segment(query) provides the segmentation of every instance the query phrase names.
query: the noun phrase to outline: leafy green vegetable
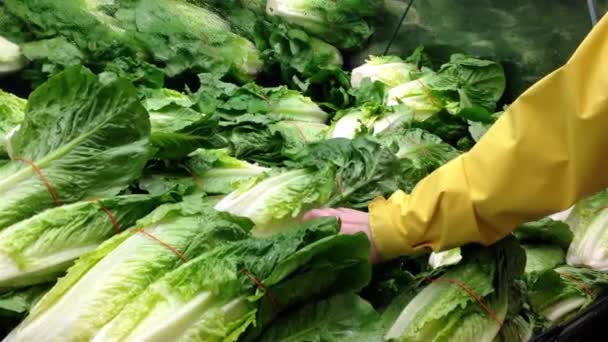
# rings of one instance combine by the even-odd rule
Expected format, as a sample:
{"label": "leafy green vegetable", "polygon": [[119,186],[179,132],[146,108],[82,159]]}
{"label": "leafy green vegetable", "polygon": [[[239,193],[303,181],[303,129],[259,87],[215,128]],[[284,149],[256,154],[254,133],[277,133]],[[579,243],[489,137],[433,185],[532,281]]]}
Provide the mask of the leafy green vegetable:
{"label": "leafy green vegetable", "polygon": [[316,0],[312,1],[302,0],[268,0],[266,10],[268,15],[280,17],[284,21],[297,26],[342,49],[351,49],[359,47],[372,35],[373,29],[367,21],[376,14],[382,5],[382,1],[370,0],[360,0],[338,1]]}
{"label": "leafy green vegetable", "polygon": [[392,193],[397,189],[411,190],[417,182],[437,167],[457,154],[454,149],[438,140],[432,135],[414,130],[404,134],[396,133],[392,136],[384,137],[382,141],[369,137],[360,137],[352,140],[342,139],[331,139],[310,143],[291,156],[286,163],[288,169],[275,174],[256,183],[248,183],[227,196],[215,206],[217,210],[225,211],[252,219],[256,225],[256,232],[262,234],[273,233],[287,227],[296,220],[307,210],[319,207],[345,206],[363,209],[375,197]]}
{"label": "leafy green vegetable", "polygon": [[261,69],[263,63],[254,45],[246,39],[231,32],[229,24],[214,13],[206,9],[177,0],[140,0],[133,8],[117,14],[121,19],[134,21],[124,25],[135,28],[138,40],[144,44],[155,60],[164,64],[165,73],[170,76],[176,75],[188,70],[213,72],[217,75],[229,74],[240,80],[247,81],[253,79]]}
{"label": "leafy green vegetable", "polygon": [[513,233],[522,243],[528,243],[535,244],[539,243],[544,244],[551,244],[560,246],[562,249],[567,250],[573,239],[573,234],[569,227],[566,223],[560,221],[556,221],[549,218],[545,218],[538,221],[523,224],[517,227]]}
{"label": "leafy green vegetable", "polygon": [[403,103],[418,113],[424,113],[429,116],[445,109],[451,114],[456,115],[475,121],[490,123],[494,121],[493,114],[496,108],[496,104],[504,92],[506,85],[504,71],[501,65],[494,62],[459,54],[451,55],[450,63],[443,64],[438,72],[423,70],[420,78],[390,89],[387,104],[392,105]]}
{"label": "leafy green vegetable", "polygon": [[567,221],[574,234],[573,241],[568,250],[567,259],[569,265],[590,267],[595,270],[604,271],[608,270],[608,190],[604,190],[590,197],[579,202],[574,208]]}
{"label": "leafy green vegetable", "polygon": [[42,284],[11,291],[0,294],[0,317],[21,317],[28,313],[31,308],[50,288],[52,284]]}
{"label": "leafy green vegetable", "polygon": [[[493,341],[500,329],[501,325],[509,310],[510,300],[510,287],[514,284],[514,279],[523,273],[525,258],[523,251],[514,239],[508,238],[489,249],[479,248],[464,253],[464,260],[422,290],[406,306],[386,334],[385,338],[400,341],[441,341],[445,340],[456,341]],[[461,284],[477,296],[492,310],[499,322],[495,321],[467,291],[457,284]]]}
{"label": "leafy green vegetable", "polygon": [[216,210],[229,212],[236,215],[250,218],[256,225],[256,233],[263,235],[277,232],[290,227],[309,209],[316,207],[328,200],[334,190],[333,179],[326,174],[301,169],[283,172],[271,177],[266,178],[254,184],[247,184],[231,193],[216,205]]}
{"label": "leafy green vegetable", "polygon": [[602,287],[608,286],[608,277],[604,273],[582,268],[577,268],[569,266],[564,266],[554,269],[550,269],[539,273],[528,279],[528,297],[534,311],[543,316],[552,324],[558,323],[566,320],[582,310],[594,300],[594,292]]}
{"label": "leafy green vegetable", "polygon": [[[11,139],[12,155],[23,160],[14,160],[0,167],[0,228],[4,228],[56,204],[52,194],[48,187],[52,189],[60,203],[71,203],[84,198],[99,197],[108,197],[116,194],[139,176],[150,155],[148,139],[150,129],[148,115],[138,100],[135,88],[123,79],[105,84],[89,71],[81,67],[73,67],[52,78],[33,92],[29,99],[24,119],[19,129]],[[45,180],[41,176],[26,160],[30,161],[39,169]]]}
{"label": "leafy green vegetable", "polygon": [[94,249],[100,244],[115,234],[117,230],[124,230],[134,224],[136,220],[146,215],[163,202],[172,198],[170,196],[162,197],[139,195],[129,195],[94,201],[79,202],[47,210],[37,215],[9,226],[0,232],[0,288],[20,287],[54,280],[68,268],[76,258]]}
{"label": "leafy green vegetable", "polygon": [[336,114],[335,121],[332,125],[329,134],[329,138],[341,138],[352,139],[359,135],[367,133],[372,127],[377,118],[383,114],[383,108],[378,108],[378,106],[372,105],[364,105],[364,106],[347,109]]}
{"label": "leafy green vegetable", "polygon": [[231,155],[237,158],[265,162],[269,164],[280,160],[286,153],[308,142],[322,138],[328,114],[309,98],[296,91],[284,87],[264,88],[252,83],[240,87],[221,81],[209,74],[200,74],[201,86],[196,93],[190,96],[166,89],[147,91],[145,105],[151,113],[152,131],[152,143],[160,149],[157,156],[166,159],[180,159],[199,147],[212,148],[228,148]]}
{"label": "leafy green vegetable", "polygon": [[379,81],[386,85],[389,89],[418,78],[420,72],[418,68],[415,64],[408,63],[396,56],[370,56],[366,63],[352,70],[351,79],[351,85],[357,88],[366,77],[373,81]]}
{"label": "leafy green vegetable", "polygon": [[120,310],[156,280],[176,268],[183,263],[182,257],[186,260],[192,259],[202,253],[224,243],[245,238],[250,227],[249,221],[214,211],[210,202],[198,195],[179,203],[160,206],[152,213],[137,222],[137,226],[145,229],[146,234],[132,230],[124,232],[106,241],[96,249],[80,258],[32,310],[27,319],[11,333],[7,340],[53,339],[58,338],[74,340],[89,340],[106,324],[118,314]]}
{"label": "leafy green vegetable", "polygon": [[429,265],[434,268],[438,268],[456,264],[459,263],[462,259],[461,249],[458,247],[444,251],[440,252],[433,252],[429,257]]}
{"label": "leafy green vegetable", "polygon": [[26,43],[28,59],[41,60],[40,66],[43,76],[35,76],[41,83],[54,72],[58,71],[84,57],[88,65],[94,68],[99,65],[118,57],[125,56],[132,58],[141,51],[141,47],[130,32],[124,29],[116,19],[106,13],[105,9],[106,1],[96,0],[8,0],[4,2],[7,12],[25,23],[30,33],[42,42]]}
{"label": "leafy green vegetable", "polygon": [[190,169],[200,180],[203,190],[209,194],[227,194],[238,188],[242,184],[254,181],[270,171],[270,169],[258,166],[229,156],[226,150],[208,150],[198,149],[189,155],[188,165]]}
{"label": "leafy green vegetable", "polygon": [[384,330],[379,315],[369,303],[354,294],[343,294],[321,301],[310,303],[280,318],[260,337],[261,341],[275,342],[300,341],[304,342],[323,341],[334,342],[343,341],[378,342],[383,341],[382,336]]}
{"label": "leafy green vegetable", "polygon": [[[134,339],[139,340],[155,339],[192,341],[199,340],[235,340],[244,333],[251,339],[258,333],[249,326],[255,325],[257,329],[266,324],[285,307],[328,291],[338,292],[358,289],[369,280],[370,268],[367,262],[368,244],[364,235],[348,236],[336,236],[338,228],[336,219],[321,219],[294,228],[285,234],[263,239],[248,239],[225,244],[202,254],[153,283],[99,332],[94,341]],[[345,278],[351,278],[351,283],[336,283]],[[295,284],[300,292],[293,293]]]}
{"label": "leafy green vegetable", "polygon": [[532,245],[534,246],[525,245],[526,259],[527,257],[525,271],[526,275],[553,269],[565,263],[565,253],[559,246],[551,245]]}
{"label": "leafy green vegetable", "polygon": [[19,70],[23,68],[27,61],[24,59],[19,46],[4,37],[0,36],[0,75],[5,74],[11,73]]}
{"label": "leafy green vegetable", "polygon": [[24,118],[24,113],[27,101],[7,92],[0,90],[0,157],[6,157],[10,155],[10,138],[18,127]]}

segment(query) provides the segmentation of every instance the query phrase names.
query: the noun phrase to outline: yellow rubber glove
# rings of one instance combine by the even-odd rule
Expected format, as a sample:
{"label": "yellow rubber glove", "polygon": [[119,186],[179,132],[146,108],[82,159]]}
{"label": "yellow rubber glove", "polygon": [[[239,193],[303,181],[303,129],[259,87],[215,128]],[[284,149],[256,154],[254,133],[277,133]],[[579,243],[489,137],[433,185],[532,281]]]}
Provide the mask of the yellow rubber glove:
{"label": "yellow rubber glove", "polygon": [[439,251],[473,242],[491,244],[507,235],[518,225],[568,208],[579,199],[608,187],[608,15],[594,29],[565,65],[533,86],[515,101],[473,149],[440,168],[419,183],[409,196],[399,191],[388,199],[378,198],[370,204],[370,224],[378,251],[385,259],[429,250]]}

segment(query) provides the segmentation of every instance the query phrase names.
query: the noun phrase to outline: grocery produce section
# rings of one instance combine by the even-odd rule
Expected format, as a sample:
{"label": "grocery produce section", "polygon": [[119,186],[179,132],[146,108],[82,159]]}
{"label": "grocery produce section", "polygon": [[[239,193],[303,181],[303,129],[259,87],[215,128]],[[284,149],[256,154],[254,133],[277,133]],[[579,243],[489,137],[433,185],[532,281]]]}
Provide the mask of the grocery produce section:
{"label": "grocery produce section", "polygon": [[[292,0],[4,0],[0,7],[0,336],[7,341],[527,341],[575,317],[596,300],[598,292],[608,284],[608,248],[604,240],[608,229],[608,190],[582,200],[564,215],[526,223],[492,246],[473,245],[370,264],[370,242],[366,234],[340,234],[340,221],[331,217],[304,220],[304,214],[315,208],[339,207],[366,210],[371,200],[401,190],[408,192],[433,171],[474,147],[507,107],[509,76],[500,60],[458,52],[439,60],[422,45],[407,52],[370,55],[358,62],[388,10],[383,0],[320,1]],[[399,45],[396,33],[389,44]]]}

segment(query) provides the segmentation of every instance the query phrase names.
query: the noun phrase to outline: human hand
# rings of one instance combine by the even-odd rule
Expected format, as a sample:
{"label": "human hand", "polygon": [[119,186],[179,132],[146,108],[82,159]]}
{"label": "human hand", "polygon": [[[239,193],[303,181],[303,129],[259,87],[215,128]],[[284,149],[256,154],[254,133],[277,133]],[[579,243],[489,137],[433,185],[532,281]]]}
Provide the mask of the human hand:
{"label": "human hand", "polygon": [[345,234],[350,235],[362,232],[366,234],[370,242],[371,249],[370,252],[370,263],[375,264],[382,262],[377,252],[369,224],[369,215],[365,212],[351,209],[341,208],[337,209],[321,209],[313,210],[305,214],[303,218],[305,220],[310,220],[321,217],[336,217],[340,219],[341,225],[340,234]]}

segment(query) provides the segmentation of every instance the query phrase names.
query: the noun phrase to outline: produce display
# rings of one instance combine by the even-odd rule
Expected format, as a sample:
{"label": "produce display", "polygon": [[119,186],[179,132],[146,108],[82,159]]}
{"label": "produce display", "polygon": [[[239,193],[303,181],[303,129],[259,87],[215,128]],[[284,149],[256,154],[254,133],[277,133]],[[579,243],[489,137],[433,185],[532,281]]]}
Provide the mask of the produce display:
{"label": "produce display", "polygon": [[547,218],[522,225],[494,246],[471,245],[369,265],[369,239],[363,234],[341,235],[338,219],[324,218],[303,222],[302,218],[309,209],[341,206],[365,211],[370,200],[400,190],[411,191],[422,178],[472,148],[501,115],[507,76],[498,62],[458,53],[434,65],[422,46],[407,56],[370,56],[363,65],[348,66],[348,56],[366,45],[385,10],[382,0],[265,0],[6,0],[0,3],[0,317],[0,338],[9,341],[523,341],[574,316],[594,301],[597,291],[608,284],[608,193],[602,192],[580,202],[564,222]]}

